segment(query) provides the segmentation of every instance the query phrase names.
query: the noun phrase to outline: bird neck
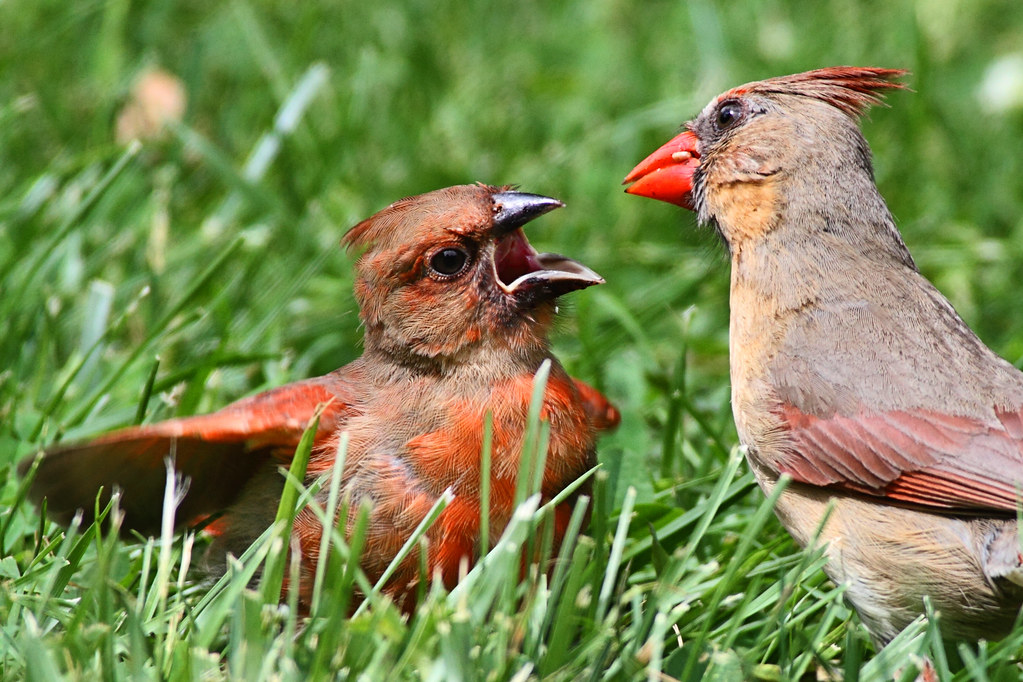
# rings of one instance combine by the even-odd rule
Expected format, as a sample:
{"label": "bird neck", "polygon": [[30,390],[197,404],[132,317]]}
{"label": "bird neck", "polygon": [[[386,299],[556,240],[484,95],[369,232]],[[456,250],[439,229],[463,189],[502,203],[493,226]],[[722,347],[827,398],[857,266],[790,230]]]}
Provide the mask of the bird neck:
{"label": "bird neck", "polygon": [[396,378],[412,379],[425,376],[444,377],[470,376],[492,381],[519,375],[524,372],[534,373],[544,360],[552,356],[546,335],[520,334],[510,338],[494,337],[481,342],[474,342],[468,339],[444,349],[413,347],[406,343],[396,343],[381,332],[366,328],[364,357],[373,359],[371,365],[379,367],[382,375],[389,380]]}
{"label": "bird neck", "polygon": [[800,168],[780,167],[768,174],[725,183],[708,196],[711,215],[734,258],[751,249],[785,252],[801,257],[823,257],[832,250],[852,250],[861,257],[880,264],[889,263],[915,268],[912,258],[899,233],[886,203],[875,185],[869,157],[852,155],[832,155],[823,153],[808,156],[806,167]]}
{"label": "bird neck", "polygon": [[[780,309],[804,307],[809,299],[830,299],[853,295],[863,286],[876,284],[882,273],[897,270],[918,271],[895,225],[892,216],[866,168],[847,168],[830,169],[836,182],[822,186],[819,173],[800,173],[777,177],[776,188],[779,199],[772,204],[770,214],[771,228],[753,237],[730,244],[732,263],[732,289],[741,288],[776,301]],[[793,277],[798,279],[799,286],[793,286]]]}
{"label": "bird neck", "polygon": [[518,306],[485,305],[469,310],[458,316],[426,319],[438,324],[425,324],[423,319],[415,320],[416,324],[409,323],[405,318],[385,319],[367,312],[367,308],[363,306],[361,315],[364,326],[364,347],[366,355],[373,355],[390,365],[422,374],[447,375],[462,367],[511,365],[518,369],[533,371],[550,353],[549,335],[557,311],[553,301],[540,301],[527,308]]}

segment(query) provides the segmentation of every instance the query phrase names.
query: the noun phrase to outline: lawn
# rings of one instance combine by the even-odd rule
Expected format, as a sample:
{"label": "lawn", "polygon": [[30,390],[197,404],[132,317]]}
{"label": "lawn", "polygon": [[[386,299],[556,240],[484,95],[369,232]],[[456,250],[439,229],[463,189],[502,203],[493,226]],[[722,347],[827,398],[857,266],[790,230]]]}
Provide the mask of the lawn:
{"label": "lawn", "polygon": [[[727,258],[711,233],[680,209],[623,195],[621,177],[717,93],[742,82],[839,63],[907,68],[912,92],[896,92],[863,123],[875,154],[877,180],[918,263],[990,346],[1018,366],[1023,356],[1023,15],[1016,0],[690,2],[587,0],[493,4],[449,0],[164,2],[12,0],[0,5],[0,464],[7,472],[0,497],[0,669],[5,679],[189,679],[668,680],[911,679],[920,656],[930,656],[943,680],[1017,679],[1023,632],[1003,642],[940,646],[940,613],[910,628],[880,654],[822,571],[820,554],[800,551],[779,525],[742,459],[730,417],[727,350]],[[346,228],[403,196],[478,180],[562,198],[567,206],[527,228],[534,246],[574,256],[604,275],[608,284],[567,296],[555,339],[556,352],[571,373],[607,392],[622,410],[622,428],[601,443],[591,526],[566,548],[553,573],[519,577],[517,548],[535,541],[536,516],[527,505],[497,550],[452,593],[434,589],[410,619],[380,599],[351,616],[342,607],[358,572],[327,576],[313,620],[304,622],[267,587],[245,588],[260,561],[287,572],[271,540],[257,545],[214,587],[186,570],[201,560],[203,537],[173,537],[125,542],[101,525],[65,530],[41,519],[15,473],[15,464],[53,441],[93,435],[117,426],[212,410],[253,392],[333,370],[359,356],[361,332],[351,291],[353,257],[338,246]],[[179,79],[188,102],[180,122],[142,145],[117,141],[117,128],[139,74],[158,67]]]}

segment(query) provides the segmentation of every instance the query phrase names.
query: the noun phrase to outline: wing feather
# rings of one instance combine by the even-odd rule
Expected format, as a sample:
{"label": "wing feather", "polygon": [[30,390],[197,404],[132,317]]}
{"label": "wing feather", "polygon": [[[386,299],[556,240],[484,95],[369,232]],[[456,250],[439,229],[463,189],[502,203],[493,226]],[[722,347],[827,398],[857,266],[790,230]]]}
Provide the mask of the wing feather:
{"label": "wing feather", "polygon": [[[165,459],[172,458],[177,472],[189,480],[188,491],[177,512],[178,525],[186,525],[228,507],[247,481],[274,457],[287,462],[318,407],[323,406],[316,439],[321,442],[347,419],[356,407],[358,391],[338,372],[324,377],[293,383],[238,401],[214,413],[125,428],[89,441],[58,445],[45,451],[29,492],[37,502],[46,497],[49,516],[66,525],[80,508],[90,520],[98,491],[103,487],[106,500],[115,487],[122,491],[121,508],[125,512],[124,527],[148,534],[159,530],[166,477]],[[23,475],[31,465],[31,459],[20,466]]]}
{"label": "wing feather", "polygon": [[[822,418],[804,413],[792,405],[784,405],[780,412],[789,439],[779,469],[798,481],[821,486],[831,486],[931,507],[961,511],[987,510],[1015,513],[1023,480],[1023,415],[1018,411],[1000,411],[995,420],[984,420],[920,410],[838,415]],[[1001,472],[1016,472],[1014,476],[1006,476]]]}

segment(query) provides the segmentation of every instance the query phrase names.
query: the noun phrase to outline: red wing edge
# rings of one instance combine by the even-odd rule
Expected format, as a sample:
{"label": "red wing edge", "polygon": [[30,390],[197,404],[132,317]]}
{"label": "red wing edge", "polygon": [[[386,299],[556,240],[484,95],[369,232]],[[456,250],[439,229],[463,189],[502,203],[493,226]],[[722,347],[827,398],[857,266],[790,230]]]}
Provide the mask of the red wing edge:
{"label": "red wing edge", "polygon": [[784,405],[779,415],[786,425],[790,442],[778,468],[798,481],[814,485],[840,487],[853,491],[948,510],[992,510],[1015,512],[1023,479],[1023,421],[1017,412],[999,413],[997,422],[942,414],[926,410],[884,412],[822,418],[806,414],[791,405]]}

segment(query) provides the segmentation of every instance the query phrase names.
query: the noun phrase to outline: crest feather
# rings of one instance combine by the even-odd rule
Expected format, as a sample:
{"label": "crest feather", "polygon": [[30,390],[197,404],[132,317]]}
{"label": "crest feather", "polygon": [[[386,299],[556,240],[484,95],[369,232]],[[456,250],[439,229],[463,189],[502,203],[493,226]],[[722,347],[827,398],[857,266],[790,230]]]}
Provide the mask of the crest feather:
{"label": "crest feather", "polygon": [[[473,201],[489,207],[490,197],[494,194],[515,189],[513,185],[495,186],[479,183],[472,185],[458,185],[400,199],[379,212],[355,225],[342,237],[341,244],[348,250],[368,247],[381,243],[389,244],[397,239],[395,243],[407,246],[410,233],[425,216],[450,210],[453,206],[463,212],[462,207],[471,206]],[[409,210],[414,207],[418,209],[414,212]]]}
{"label": "crest feather", "polygon": [[870,106],[883,102],[885,90],[908,89],[905,85],[894,80],[906,74],[907,70],[866,67],[836,66],[765,80],[738,87],[725,95],[739,95],[747,93],[770,93],[795,95],[816,98],[833,106],[852,116],[862,115]]}

